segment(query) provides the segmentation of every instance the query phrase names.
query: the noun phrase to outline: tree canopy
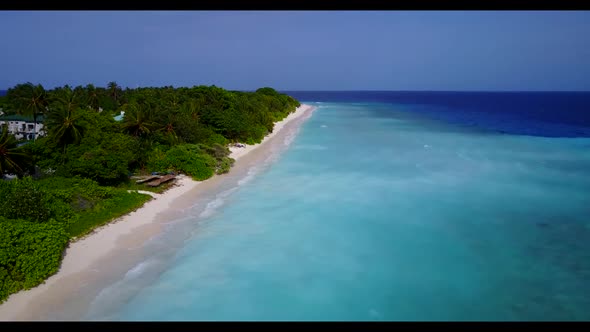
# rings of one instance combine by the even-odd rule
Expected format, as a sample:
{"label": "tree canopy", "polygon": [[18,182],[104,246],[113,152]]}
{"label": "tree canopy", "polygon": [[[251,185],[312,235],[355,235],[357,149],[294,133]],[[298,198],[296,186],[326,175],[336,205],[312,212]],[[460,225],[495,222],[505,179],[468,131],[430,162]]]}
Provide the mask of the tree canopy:
{"label": "tree canopy", "polygon": [[[148,162],[153,154],[165,153],[175,147],[196,145],[210,147],[216,144],[224,146],[231,142],[257,143],[273,130],[275,122],[284,118],[299,106],[298,101],[267,86],[252,92],[229,91],[216,86],[170,87],[142,87],[134,89],[123,89],[115,82],[109,82],[105,88],[91,85],[72,87],[67,85],[50,90],[31,83],[20,84],[8,90],[4,103],[13,113],[34,115],[43,113],[47,136],[23,148],[42,170],[49,170],[63,176],[81,176],[95,180],[102,184],[114,184],[118,181],[124,181],[126,175],[135,172],[166,171],[157,167],[180,171],[182,166],[169,163],[166,167],[159,163]],[[5,165],[17,166],[5,153]],[[214,174],[218,165],[214,162],[208,174]],[[114,121],[114,115],[124,114],[122,121]],[[225,168],[232,163],[219,161]],[[212,150],[204,148],[198,151],[205,153]],[[17,151],[7,150],[16,156]],[[206,173],[199,172],[198,179]]]}

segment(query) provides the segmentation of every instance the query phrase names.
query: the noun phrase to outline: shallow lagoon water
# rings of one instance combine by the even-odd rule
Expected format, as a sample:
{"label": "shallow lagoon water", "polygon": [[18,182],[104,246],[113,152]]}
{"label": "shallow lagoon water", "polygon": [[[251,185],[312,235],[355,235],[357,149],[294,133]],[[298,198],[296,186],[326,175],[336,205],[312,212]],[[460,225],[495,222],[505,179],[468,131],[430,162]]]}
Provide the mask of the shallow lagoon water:
{"label": "shallow lagoon water", "polygon": [[[98,303],[117,303],[105,311],[90,311],[84,319],[137,320],[558,320],[586,320],[590,318],[590,149],[589,137],[545,137],[507,134],[463,126],[407,111],[408,105],[362,102],[323,102],[297,134],[285,138],[285,150],[276,153],[261,169],[253,169],[240,179],[239,185],[229,187],[184,217],[182,239],[175,242],[172,234],[165,239],[176,248],[162,264],[153,257],[133,268],[121,282],[101,294]],[[124,301],[112,302],[122,288],[138,285],[136,291]],[[149,264],[160,265],[156,273],[149,274]]]}

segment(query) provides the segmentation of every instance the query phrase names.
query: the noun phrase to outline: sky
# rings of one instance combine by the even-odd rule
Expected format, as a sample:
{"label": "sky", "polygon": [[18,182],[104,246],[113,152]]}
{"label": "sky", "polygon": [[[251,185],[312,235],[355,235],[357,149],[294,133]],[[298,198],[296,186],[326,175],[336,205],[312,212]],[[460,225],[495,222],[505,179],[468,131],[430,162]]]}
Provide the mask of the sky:
{"label": "sky", "polygon": [[25,82],[40,83],[47,88],[92,84],[103,87],[112,80],[124,87],[214,85],[233,90],[252,90],[266,86],[281,90],[428,90],[459,91],[590,90],[590,11],[584,11],[319,11],[65,11],[0,11],[0,29],[3,33],[0,51],[0,90]]}

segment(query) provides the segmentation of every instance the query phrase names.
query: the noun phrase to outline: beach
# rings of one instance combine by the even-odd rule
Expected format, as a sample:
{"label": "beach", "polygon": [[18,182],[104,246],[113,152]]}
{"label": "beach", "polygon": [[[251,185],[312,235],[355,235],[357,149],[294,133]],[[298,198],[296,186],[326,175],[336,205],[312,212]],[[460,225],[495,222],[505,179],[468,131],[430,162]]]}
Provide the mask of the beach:
{"label": "beach", "polygon": [[290,114],[284,119],[274,124],[273,132],[266,136],[261,144],[251,145],[245,145],[245,147],[237,147],[233,146],[229,148],[231,152],[230,157],[236,160],[236,161],[242,157],[248,154],[259,147],[265,142],[272,138],[284,128],[286,124],[290,123],[291,121],[300,117],[313,108],[312,106],[303,104],[303,105],[299,107],[297,111]]}
{"label": "beach", "polygon": [[[85,308],[82,304],[89,302],[96,292],[83,292],[85,286],[101,278],[109,282],[109,270],[103,268],[122,251],[131,251],[141,246],[147,241],[160,233],[163,229],[162,214],[174,214],[169,209],[180,202],[187,202],[200,191],[211,190],[212,184],[217,176],[202,182],[193,181],[189,176],[179,175],[174,186],[162,194],[152,194],[153,198],[137,210],[95,230],[90,234],[70,244],[67,248],[59,271],[37,287],[14,294],[4,303],[0,305],[0,320],[47,320],[47,313],[62,307],[69,313],[61,318],[67,319],[81,315]],[[290,123],[315,109],[314,106],[302,104],[297,110],[281,121],[276,123],[273,132],[265,137],[261,144],[232,147],[230,157],[235,159],[237,166],[243,158],[259,148],[276,136]],[[122,270],[128,261],[123,261],[119,265]]]}

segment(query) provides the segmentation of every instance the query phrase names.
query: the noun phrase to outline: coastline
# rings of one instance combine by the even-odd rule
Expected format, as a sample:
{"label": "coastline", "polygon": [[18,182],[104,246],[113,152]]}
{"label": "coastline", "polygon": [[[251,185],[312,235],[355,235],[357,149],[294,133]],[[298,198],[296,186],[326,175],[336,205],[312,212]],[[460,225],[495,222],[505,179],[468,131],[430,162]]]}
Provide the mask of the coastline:
{"label": "coastline", "polygon": [[[161,194],[152,194],[153,198],[135,211],[118,218],[69,244],[65,251],[59,271],[48,279],[42,284],[30,290],[24,290],[11,295],[0,307],[0,321],[19,320],[39,320],[38,312],[48,312],[47,307],[55,307],[57,303],[67,303],[66,299],[56,299],[64,292],[60,290],[62,285],[78,284],[77,288],[69,293],[77,292],[85,286],[84,279],[95,278],[97,269],[91,269],[111,257],[116,256],[121,247],[128,248],[139,247],[152,237],[161,233],[164,226],[160,221],[159,215],[169,212],[176,201],[186,200],[187,196],[202,190],[207,192],[211,186],[205,185],[218,175],[204,181],[196,181],[185,175],[180,175],[173,187]],[[240,148],[230,146],[231,156],[236,162],[261,146],[279,133],[289,123],[316,109],[314,106],[302,104],[295,112],[291,113],[283,120],[275,123],[273,131],[263,139],[261,143]]]}
{"label": "coastline", "polygon": [[284,128],[286,124],[302,116],[309,110],[315,109],[315,107],[310,105],[302,104],[295,112],[291,113],[284,119],[274,124],[273,132],[264,137],[264,138],[260,144],[251,145],[247,145],[241,148],[237,147],[230,147],[231,152],[230,157],[236,160],[236,161],[242,157],[248,154],[259,147],[273,137]]}

